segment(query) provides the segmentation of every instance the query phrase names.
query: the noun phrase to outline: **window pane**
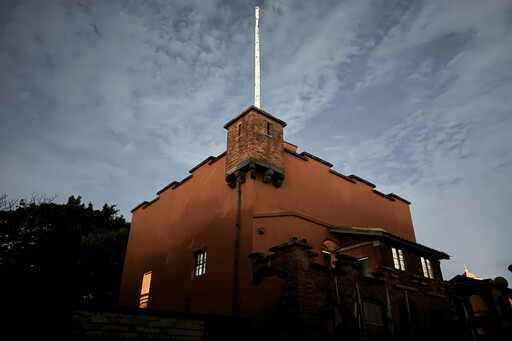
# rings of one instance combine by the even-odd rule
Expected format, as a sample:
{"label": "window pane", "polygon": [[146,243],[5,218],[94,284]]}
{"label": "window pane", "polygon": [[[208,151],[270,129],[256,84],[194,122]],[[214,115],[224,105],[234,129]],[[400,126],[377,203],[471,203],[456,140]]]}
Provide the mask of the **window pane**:
{"label": "window pane", "polygon": [[433,268],[429,259],[426,259],[422,257],[420,257],[421,261],[422,269],[424,277],[426,277],[432,279],[434,278]]}
{"label": "window pane", "polygon": [[139,304],[139,308],[147,308],[148,304],[150,287],[152,273],[151,271],[144,274],[141,289],[141,294]]}
{"label": "window pane", "polygon": [[368,257],[366,257],[358,260],[359,263],[361,267],[360,270],[360,274],[363,276],[369,277],[370,275],[370,270],[369,266]]}
{"label": "window pane", "polygon": [[433,272],[430,260],[427,259],[426,261],[428,273],[429,275],[428,277],[432,279],[434,278]]}
{"label": "window pane", "polygon": [[150,286],[151,280],[152,272],[148,272],[144,274],[141,289],[141,295],[148,294],[150,290]]}
{"label": "window pane", "polygon": [[405,271],[405,263],[402,250],[398,250],[400,266],[400,269]]}
{"label": "window pane", "polygon": [[194,276],[197,277],[205,274],[206,270],[206,263],[207,253],[206,248],[195,253],[195,265]]}
{"label": "window pane", "polygon": [[393,257],[394,267],[397,269],[399,269],[399,265],[397,251],[395,248],[392,248],[392,253]]}

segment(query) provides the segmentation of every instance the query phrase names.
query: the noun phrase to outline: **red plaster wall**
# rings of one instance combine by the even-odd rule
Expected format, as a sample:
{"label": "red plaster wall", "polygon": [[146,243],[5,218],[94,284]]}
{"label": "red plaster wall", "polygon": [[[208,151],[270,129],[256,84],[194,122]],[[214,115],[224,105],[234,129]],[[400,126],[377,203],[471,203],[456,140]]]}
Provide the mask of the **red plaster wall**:
{"label": "red plaster wall", "polygon": [[[206,164],[194,171],[192,178],[173,190],[168,189],[160,194],[160,199],[144,209],[139,207],[133,214],[120,293],[119,304],[137,308],[143,274],[148,271],[153,271],[149,299],[149,307],[155,309],[164,309],[178,311],[185,311],[186,301],[190,297],[190,311],[228,315],[231,311],[231,297],[233,277],[234,234],[235,224],[236,191],[229,188],[224,181],[225,171],[225,157],[210,165]],[[204,276],[193,279],[194,259],[193,253],[207,246],[207,270]]]}
{"label": "red plaster wall", "polygon": [[[280,188],[276,188],[270,183],[265,184],[259,179],[253,180],[255,188],[253,200],[254,204],[253,208],[255,215],[274,215],[292,212],[312,218],[320,224],[342,226],[382,228],[391,233],[415,242],[415,236],[408,204],[399,200],[392,201],[374,193],[373,188],[361,182],[352,183],[330,172],[328,166],[310,158],[308,162],[289,153],[284,153],[285,167],[285,180]],[[289,223],[279,228],[279,238],[275,238],[276,232],[260,237],[266,241],[254,241],[260,249],[254,251],[267,252],[268,248],[288,241],[291,236],[312,240],[316,239],[319,228],[310,229],[303,236],[298,233],[296,219],[287,218]],[[278,225],[283,225],[281,217]]]}
{"label": "red plaster wall", "polygon": [[[245,183],[241,185],[239,269],[239,308],[241,317],[272,316],[276,311],[276,299],[280,294],[280,281],[267,279],[258,285],[253,285],[254,264],[248,256],[254,252],[269,253],[269,248],[289,241],[291,237],[308,240],[314,247],[313,251],[321,253],[321,243],[328,238],[337,240],[328,230],[330,225],[382,228],[396,235],[415,241],[414,231],[408,205],[400,200],[392,201],[374,193],[371,187],[361,182],[352,183],[330,172],[328,166],[310,158],[306,161],[282,150],[282,128],[277,121],[272,128],[279,128],[275,140],[269,140],[268,136],[255,134],[251,137],[256,145],[252,150],[238,149],[232,139],[232,131],[228,130],[228,154],[210,165],[206,163],[194,171],[192,178],[175,189],[169,188],[161,193],[158,200],[145,208],[138,208],[133,214],[120,294],[119,304],[137,308],[143,274],[152,270],[152,278],[148,308],[178,311],[185,311],[187,299],[190,299],[189,312],[196,313],[231,315],[232,309],[235,228],[236,214],[236,189],[231,189],[225,182],[226,170],[251,156],[270,162],[279,167],[284,166],[286,177],[281,187],[276,188],[272,182],[264,184],[259,173],[254,180],[247,174]],[[194,260],[193,252],[205,247],[208,251],[206,275],[193,279]],[[253,110],[243,117],[251,126],[265,128],[263,117]],[[257,230],[261,227],[265,228],[263,235]],[[279,149],[274,143],[281,140]],[[267,144],[259,139],[275,142]],[[321,257],[317,257],[316,262],[322,262]],[[236,128],[236,121],[229,129]],[[249,134],[246,129],[241,133]]]}

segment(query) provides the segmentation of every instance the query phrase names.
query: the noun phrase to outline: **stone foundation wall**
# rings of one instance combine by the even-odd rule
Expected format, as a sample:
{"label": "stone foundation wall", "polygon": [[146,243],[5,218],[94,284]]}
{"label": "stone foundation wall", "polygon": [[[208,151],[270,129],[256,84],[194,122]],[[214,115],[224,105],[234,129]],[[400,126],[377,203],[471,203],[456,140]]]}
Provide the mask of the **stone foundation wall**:
{"label": "stone foundation wall", "polygon": [[211,340],[226,336],[237,331],[234,330],[232,320],[227,317],[204,316],[138,309],[132,309],[117,307],[83,306],[72,309],[69,318],[69,329],[68,333],[71,340],[191,340]]}

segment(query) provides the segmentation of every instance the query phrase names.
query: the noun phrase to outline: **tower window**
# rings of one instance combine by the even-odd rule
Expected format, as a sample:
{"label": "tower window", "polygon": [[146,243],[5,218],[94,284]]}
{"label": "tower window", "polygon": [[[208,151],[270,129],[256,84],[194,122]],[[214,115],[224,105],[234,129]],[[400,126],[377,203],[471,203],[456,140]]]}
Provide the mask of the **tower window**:
{"label": "tower window", "polygon": [[421,257],[421,262],[423,273],[426,278],[434,279],[434,275],[432,267],[430,260],[423,257]]}
{"label": "tower window", "polygon": [[392,247],[391,250],[392,248],[393,261],[395,269],[405,271],[405,262],[402,250]]}
{"label": "tower window", "polygon": [[203,276],[206,272],[206,267],[207,249],[205,248],[196,252],[195,253],[195,266],[194,277],[196,277]]}
{"label": "tower window", "polygon": [[271,123],[267,121],[265,121],[266,123],[266,135],[271,136],[272,136],[271,132],[272,132],[271,126],[272,128],[272,123]]}
{"label": "tower window", "polygon": [[149,295],[151,280],[152,272],[150,271],[144,274],[141,289],[139,305],[139,308],[147,308],[149,299]]}
{"label": "tower window", "polygon": [[237,127],[237,134],[239,138],[241,135],[241,125],[243,124],[239,123]]}

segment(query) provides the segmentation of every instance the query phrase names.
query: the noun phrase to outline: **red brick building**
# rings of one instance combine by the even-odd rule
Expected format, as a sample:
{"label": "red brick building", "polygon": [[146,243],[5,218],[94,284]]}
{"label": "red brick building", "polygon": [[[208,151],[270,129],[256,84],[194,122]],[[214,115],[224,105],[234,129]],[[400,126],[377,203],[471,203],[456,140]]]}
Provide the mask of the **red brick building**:
{"label": "red brick building", "polygon": [[467,339],[474,340],[512,340],[512,290],[508,288],[508,283],[505,278],[499,277],[493,279],[484,279],[472,274],[467,269],[463,275],[458,275],[446,282],[453,303],[462,325],[462,333]]}
{"label": "red brick building", "polygon": [[392,193],[385,194],[375,189],[375,185],[355,175],[346,176],[332,169],[332,164],[306,152],[297,153],[297,147],[282,140],[286,123],[258,108],[251,106],[224,126],[227,130],[227,151],[216,157],[209,157],[192,169],[188,177],[178,182],[174,181],[158,192],[154,200],[142,203],[134,208],[119,300],[124,306],[247,318],[251,323],[251,335],[266,333],[313,335],[335,336],[342,333],[374,338],[406,338],[419,333],[430,336],[433,327],[447,324],[448,300],[444,292],[439,261],[450,257],[446,254],[416,243],[408,201]]}

